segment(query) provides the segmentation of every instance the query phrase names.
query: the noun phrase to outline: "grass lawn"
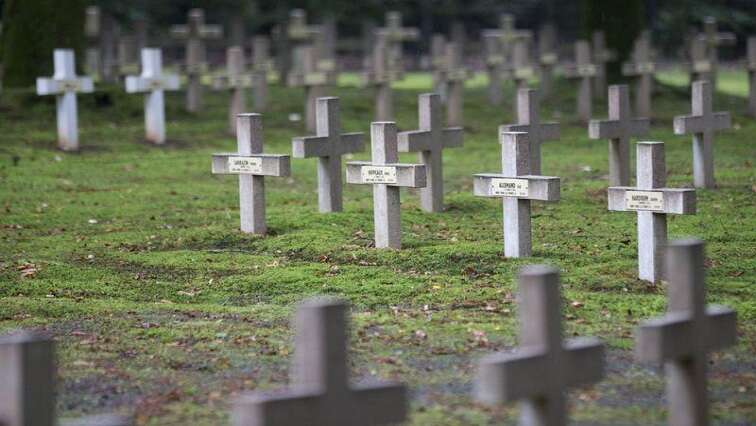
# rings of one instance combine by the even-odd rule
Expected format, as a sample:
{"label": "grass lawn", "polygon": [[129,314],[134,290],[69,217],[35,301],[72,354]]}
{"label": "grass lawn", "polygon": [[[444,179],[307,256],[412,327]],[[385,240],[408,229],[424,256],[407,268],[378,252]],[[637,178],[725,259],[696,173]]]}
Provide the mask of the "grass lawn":
{"label": "grass lawn", "polygon": [[[511,424],[516,421],[516,405],[488,409],[470,400],[471,382],[480,356],[517,345],[516,273],[523,264],[548,263],[561,268],[565,336],[598,336],[608,344],[608,377],[595,387],[570,393],[573,421],[582,424],[665,424],[664,383],[658,369],[633,362],[633,329],[640,321],[665,311],[665,287],[637,281],[635,214],[606,211],[607,141],[588,141],[586,126],[576,122],[574,85],[558,80],[556,96],[543,102],[542,118],[562,122],[562,140],[543,145],[543,171],[562,178],[562,200],[552,204],[534,203],[533,258],[516,260],[502,258],[501,203],[472,196],[472,174],[500,171],[500,147],[496,137],[498,124],[513,123],[513,87],[507,87],[507,105],[489,107],[480,77],[465,94],[465,147],[444,152],[447,212],[432,215],[419,211],[417,193],[402,191],[403,251],[380,251],[372,248],[372,190],[367,186],[345,185],[345,213],[325,215],[317,213],[316,159],[292,159],[292,178],[266,178],[269,237],[247,236],[239,232],[237,179],[210,175],[211,153],[236,149],[236,142],[226,134],[227,93],[209,93],[205,112],[194,116],[183,111],[183,93],[168,94],[168,145],[156,148],[143,142],[142,98],[112,89],[79,98],[82,152],[69,154],[55,150],[55,101],[34,98],[0,104],[0,330],[42,328],[56,337],[60,361],[59,411],[66,417],[111,411],[136,413],[140,424],[217,425],[226,420],[231,395],[243,389],[273,389],[285,386],[292,347],[289,318],[297,300],[316,294],[338,295],[352,301],[352,376],[354,380],[386,379],[404,381],[411,387],[411,425]],[[712,355],[708,380],[715,424],[745,424],[756,420],[756,201],[756,121],[744,117],[745,97],[731,90],[717,95],[716,108],[732,110],[735,129],[716,136],[717,190],[698,190],[698,215],[669,217],[669,237],[696,236],[707,241],[708,302],[729,305],[738,311],[739,345]],[[672,116],[691,112],[686,87],[658,85],[654,104],[655,116],[649,139],[665,141],[669,187],[691,186],[691,138],[672,135]],[[266,153],[291,153],[291,137],[305,134],[302,121],[289,121],[290,113],[301,113],[303,94],[299,89],[272,87],[270,110],[264,115]],[[330,93],[341,97],[343,131],[368,131],[372,113],[372,95],[354,87],[357,77],[346,75],[342,87]],[[410,74],[396,95],[398,124],[404,130],[417,128],[416,95],[430,87],[429,75]],[[722,87],[745,89],[729,79],[744,77],[723,72]],[[596,101],[594,117],[606,116],[604,101]],[[369,150],[352,158],[368,160]],[[415,154],[400,157],[415,162]]]}

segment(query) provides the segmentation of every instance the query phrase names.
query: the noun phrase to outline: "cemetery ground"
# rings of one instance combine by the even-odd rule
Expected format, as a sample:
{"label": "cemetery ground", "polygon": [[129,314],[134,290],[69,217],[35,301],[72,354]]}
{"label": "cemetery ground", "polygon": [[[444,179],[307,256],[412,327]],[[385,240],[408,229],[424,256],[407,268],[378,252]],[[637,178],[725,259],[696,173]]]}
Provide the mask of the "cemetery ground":
{"label": "cemetery ground", "polygon": [[[636,215],[607,212],[607,140],[588,140],[586,126],[576,121],[573,85],[560,79],[555,97],[542,102],[542,119],[562,122],[561,140],[543,144],[543,174],[562,177],[561,202],[534,204],[532,259],[505,259],[502,254],[501,201],[472,196],[472,174],[501,171],[497,126],[513,122],[513,86],[508,86],[504,106],[489,107],[481,79],[475,79],[465,92],[465,147],[444,150],[447,211],[438,215],[421,212],[416,191],[402,191],[402,251],[373,249],[372,189],[345,183],[344,213],[318,214],[315,159],[292,159],[292,178],[266,179],[268,237],[245,235],[239,231],[237,178],[210,175],[211,153],[235,151],[236,141],[227,134],[227,92],[207,93],[206,110],[196,115],[183,112],[183,93],[167,93],[168,145],[159,148],[143,142],[142,96],[126,95],[120,88],[100,89],[96,95],[79,97],[82,152],[66,154],[55,149],[54,101],[34,98],[0,101],[0,236],[0,330],[41,327],[56,338],[60,358],[59,409],[64,416],[114,411],[133,412],[141,424],[223,424],[232,394],[243,389],[277,389],[286,385],[292,345],[289,318],[297,301],[314,294],[340,295],[353,305],[351,349],[352,381],[377,379],[407,382],[411,390],[411,425],[510,424],[516,420],[516,405],[492,408],[473,403],[470,392],[477,361],[482,355],[517,345],[516,272],[527,263],[549,263],[561,268],[565,336],[598,336],[608,344],[608,377],[594,388],[571,392],[572,419],[581,424],[664,424],[665,416],[663,370],[633,362],[633,331],[639,321],[661,314],[666,306],[664,284],[650,285],[637,279]],[[718,93],[714,109],[733,111],[734,129],[717,135],[714,149],[718,190],[698,190],[697,216],[669,216],[669,237],[696,236],[707,241],[707,302],[728,305],[738,312],[739,341],[736,347],[711,355],[709,385],[714,424],[747,424],[756,418],[756,282],[756,121],[744,118],[745,92]],[[669,187],[692,186],[691,140],[672,134],[672,116],[690,113],[688,88],[657,84],[650,140],[665,141]],[[306,134],[303,121],[290,122],[289,113],[300,112],[304,91],[273,86],[264,118],[265,153],[291,153],[291,137]],[[342,87],[330,93],[341,97],[342,131],[368,131],[372,115],[372,95],[354,87]],[[396,93],[398,127],[405,130],[417,129],[417,94],[430,90],[430,76],[411,74]],[[606,118],[605,100],[594,102],[594,118]],[[722,73],[724,87],[742,87],[729,81],[734,74]],[[416,154],[401,154],[402,162],[414,162]],[[353,159],[370,159],[368,148]],[[358,78],[346,75],[347,85]]]}

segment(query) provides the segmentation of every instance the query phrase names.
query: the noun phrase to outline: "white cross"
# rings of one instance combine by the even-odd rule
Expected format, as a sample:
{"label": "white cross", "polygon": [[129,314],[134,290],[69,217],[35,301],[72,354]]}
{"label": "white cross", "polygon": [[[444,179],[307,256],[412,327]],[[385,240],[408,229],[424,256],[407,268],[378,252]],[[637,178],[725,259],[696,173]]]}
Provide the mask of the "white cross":
{"label": "white cross", "polygon": [[748,114],[752,117],[756,118],[756,36],[752,36],[748,38],[747,47],[747,63],[749,87],[748,104]]}
{"label": "white cross", "polygon": [[589,139],[609,139],[609,186],[630,186],[630,138],[634,136],[642,136],[648,133],[650,123],[648,118],[631,118],[628,89],[626,85],[611,85],[609,89],[608,108],[609,120],[590,120],[589,125]]}
{"label": "white cross", "polygon": [[37,78],[36,87],[38,95],[56,95],[58,143],[59,148],[66,151],[74,151],[79,149],[77,103],[76,93],[91,93],[94,89],[92,79],[88,77],[78,77],[75,72],[75,62],[74,51],[70,49],[54,49],[54,75],[50,78]]}
{"label": "white cross", "polygon": [[373,186],[375,239],[375,248],[386,248],[401,249],[400,192],[401,187],[421,188],[426,186],[426,169],[424,165],[418,164],[398,164],[397,130],[395,122],[373,122],[371,126],[371,140],[372,162],[348,162],[346,171],[347,183],[356,184],[369,184]]}
{"label": "white cross", "polygon": [[388,43],[385,35],[377,33],[375,37],[375,43],[369,63],[369,68],[363,75],[363,84],[374,86],[376,90],[375,95],[375,115],[376,121],[384,121],[391,120],[394,114],[393,107],[393,95],[391,82],[399,78],[399,72],[393,67],[389,60],[389,56]]}
{"label": "white cross", "polygon": [[666,170],[664,152],[664,144],[660,142],[638,142],[636,157],[637,166],[636,187],[608,187],[608,210],[613,211],[637,211],[638,251],[638,260],[639,278],[654,283],[662,278],[662,250],[667,241],[666,214],[696,214],[696,194],[694,189],[686,188],[666,188]]}
{"label": "white cross", "polygon": [[292,141],[292,150],[294,158],[318,158],[318,200],[320,212],[338,212],[343,210],[342,193],[342,183],[341,156],[349,153],[360,152],[364,151],[364,133],[341,133],[339,98],[335,97],[326,97],[317,99],[317,136],[296,137]]}
{"label": "white cross", "polygon": [[246,70],[246,62],[243,48],[238,46],[233,46],[226,49],[226,74],[222,76],[217,76],[213,81],[213,85],[216,90],[226,89],[231,91],[231,96],[228,114],[228,124],[230,133],[235,135],[237,116],[247,111],[246,102],[246,90],[252,87],[252,76]]}
{"label": "white cross", "polygon": [[731,116],[729,112],[712,112],[712,84],[707,81],[698,81],[693,83],[692,88],[691,106],[692,114],[685,116],[675,116],[673,125],[675,135],[693,134],[693,163],[694,185],[699,188],[715,188],[714,169],[714,155],[713,151],[714,133],[720,130],[731,128]]}
{"label": "white cross", "polygon": [[650,35],[646,32],[635,41],[632,61],[622,65],[622,75],[635,77],[635,114],[641,117],[651,118],[652,114],[651,109],[651,101],[655,69],[655,65],[651,57]]}
{"label": "white cross", "polygon": [[444,210],[443,196],[444,192],[443,187],[442,154],[443,148],[461,147],[463,142],[463,129],[459,127],[452,127],[442,128],[440,106],[440,96],[436,94],[420,94],[418,100],[419,130],[401,132],[398,136],[398,152],[418,152],[418,159],[421,164],[425,165],[428,176],[426,186],[420,190],[421,205],[422,209],[428,212],[439,212]]}
{"label": "white cross", "polygon": [[589,43],[584,40],[578,40],[575,44],[575,65],[565,68],[565,75],[570,78],[580,78],[580,84],[577,99],[577,109],[580,120],[587,122],[590,120],[592,108],[592,90],[591,83],[597,74],[597,66],[591,62],[591,48]]}
{"label": "white cross", "polygon": [[162,68],[162,57],[161,50],[157,48],[146,48],[141,51],[142,73],[138,76],[127,76],[125,81],[126,93],[145,93],[144,102],[146,139],[154,144],[163,144],[166,140],[164,94],[164,90],[179,90],[179,76],[164,74]]}
{"label": "white cross", "polygon": [[666,316],[643,322],[636,330],[636,358],[642,362],[664,364],[667,380],[668,424],[676,426],[699,425],[708,425],[708,400],[706,388],[706,378],[708,361],[707,353],[734,345],[737,339],[735,311],[720,305],[705,305],[704,260],[704,241],[692,239],[671,242],[666,249],[668,307]]}
{"label": "white cross", "polygon": [[276,394],[251,393],[240,397],[234,405],[232,420],[233,426],[289,426],[312,425],[344,426],[361,425],[371,426],[402,423],[407,417],[407,391],[405,385],[385,383],[355,386],[349,385],[348,334],[348,307],[346,303],[332,298],[314,298],[305,301],[298,308],[293,326],[295,330],[295,350],[292,368],[292,389]]}
{"label": "white cross", "polygon": [[238,153],[230,153],[212,154],[212,174],[239,174],[240,211],[241,229],[244,233],[265,234],[267,230],[265,216],[265,191],[264,176],[285,177],[290,176],[290,159],[289,155],[263,154],[263,140],[262,115],[255,113],[247,113],[238,115],[237,124],[237,135]]}
{"label": "white cross", "polygon": [[524,88],[517,91],[517,120],[518,124],[510,125],[506,125],[502,127],[504,131],[513,132],[527,132],[530,143],[530,169],[531,173],[536,175],[541,173],[541,146],[544,141],[559,140],[560,134],[559,123],[553,122],[541,123],[539,111],[539,94],[537,90]]}
{"label": "white cross", "polygon": [[562,342],[561,305],[559,274],[556,268],[543,265],[532,265],[522,269],[519,274],[519,305],[520,339],[519,346],[515,353],[499,353],[486,356],[480,362],[474,385],[474,392],[476,400],[489,404],[522,400],[520,425],[545,426],[566,425],[568,420],[566,394],[567,389],[599,382],[605,376],[605,348],[598,338],[575,338]]}
{"label": "white cross", "polygon": [[528,133],[522,132],[508,132],[502,126],[499,130],[501,146],[502,174],[478,174],[474,175],[473,187],[475,196],[502,198],[503,210],[504,252],[505,257],[517,258],[530,256],[532,252],[531,229],[531,200],[548,201],[558,201],[560,196],[560,181],[558,177],[531,175]]}

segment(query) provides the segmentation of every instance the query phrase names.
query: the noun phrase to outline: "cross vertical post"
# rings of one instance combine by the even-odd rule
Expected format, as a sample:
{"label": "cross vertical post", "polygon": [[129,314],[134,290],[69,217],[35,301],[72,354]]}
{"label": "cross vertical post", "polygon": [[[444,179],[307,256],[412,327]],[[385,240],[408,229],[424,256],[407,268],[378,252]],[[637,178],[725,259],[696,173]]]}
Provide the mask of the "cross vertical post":
{"label": "cross vertical post", "polygon": [[586,122],[590,121],[592,110],[592,81],[597,74],[597,66],[591,62],[591,48],[589,43],[584,40],[579,40],[575,42],[575,65],[565,69],[565,74],[571,78],[579,78],[580,80],[577,98],[577,105],[578,115],[580,120]]}
{"label": "cross vertical post", "polygon": [[719,32],[717,22],[715,18],[711,16],[704,17],[703,27],[704,31],[700,37],[704,39],[709,63],[711,64],[711,82],[715,88],[717,84],[717,75],[719,59],[719,54],[718,50],[720,45],[734,45],[736,42],[736,37],[733,33],[727,32]]}
{"label": "cross vertical post", "polygon": [[607,63],[613,61],[615,57],[615,52],[606,48],[606,39],[604,31],[598,30],[592,33],[592,42],[593,62],[596,68],[596,72],[593,81],[594,86],[593,91],[599,99],[604,99],[607,89],[606,66]]}
{"label": "cross vertical post", "polygon": [[55,422],[55,358],[54,345],[51,340],[36,334],[25,332],[12,335],[0,337],[0,375],[3,379],[0,385],[0,423],[10,426],[23,426],[27,425],[42,426],[53,426]]}
{"label": "cross vertical post", "polygon": [[542,168],[541,163],[541,146],[544,141],[558,140],[560,136],[559,123],[553,122],[541,123],[539,111],[539,101],[540,97],[538,91],[535,89],[524,88],[517,91],[517,124],[503,126],[503,131],[516,132],[527,132],[530,143],[530,170],[532,174],[537,175],[541,173]]}
{"label": "cross vertical post", "polygon": [[756,118],[756,36],[752,36],[748,38],[747,47],[747,63],[749,87],[748,102],[748,113],[751,117]]}
{"label": "cross vertical post", "polygon": [[489,31],[484,31],[482,35],[483,41],[486,66],[486,70],[488,78],[488,100],[491,105],[497,106],[501,104],[503,100],[503,95],[502,91],[503,83],[503,75],[505,72],[505,60],[498,35]]}
{"label": "cross vertical post", "polygon": [[252,43],[252,72],[253,100],[253,107],[256,112],[263,112],[267,109],[268,86],[268,75],[272,67],[270,59],[270,40],[265,36],[254,36]]}
{"label": "cross vertical post", "polygon": [[551,23],[546,23],[539,32],[538,44],[539,76],[540,91],[544,97],[550,96],[553,89],[553,71],[558,61],[558,57],[556,49],[556,40],[557,36],[555,26]]}
{"label": "cross vertical post", "polygon": [[622,75],[635,77],[635,114],[641,117],[651,118],[652,114],[651,109],[651,104],[655,67],[651,57],[650,35],[646,32],[635,41],[632,61],[622,65]]}
{"label": "cross vertical post", "polygon": [[453,42],[446,43],[445,53],[447,69],[446,73],[448,97],[447,102],[447,126],[462,126],[463,120],[464,88],[464,83],[468,76],[468,72],[464,67],[461,46]]}

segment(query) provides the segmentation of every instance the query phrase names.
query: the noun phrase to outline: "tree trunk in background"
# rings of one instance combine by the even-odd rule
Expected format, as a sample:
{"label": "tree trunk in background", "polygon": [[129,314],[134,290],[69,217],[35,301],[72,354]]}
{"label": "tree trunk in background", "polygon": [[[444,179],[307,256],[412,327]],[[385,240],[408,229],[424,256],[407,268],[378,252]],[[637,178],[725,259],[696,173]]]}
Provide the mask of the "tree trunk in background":
{"label": "tree trunk in background", "polygon": [[77,65],[83,66],[83,59],[80,54],[84,39],[85,0],[6,0],[3,15],[4,25],[1,43],[2,45],[3,87],[26,87],[34,84],[36,77],[52,74],[52,53],[55,48],[71,48],[77,50]]}
{"label": "tree trunk in background", "polygon": [[607,79],[610,84],[622,80],[621,71],[621,64],[630,58],[634,42],[645,26],[644,0],[582,0],[580,4],[580,10],[582,29],[580,37],[590,42],[592,33],[597,30],[603,30],[606,37],[607,48],[613,50],[617,55],[615,59],[607,64]]}

